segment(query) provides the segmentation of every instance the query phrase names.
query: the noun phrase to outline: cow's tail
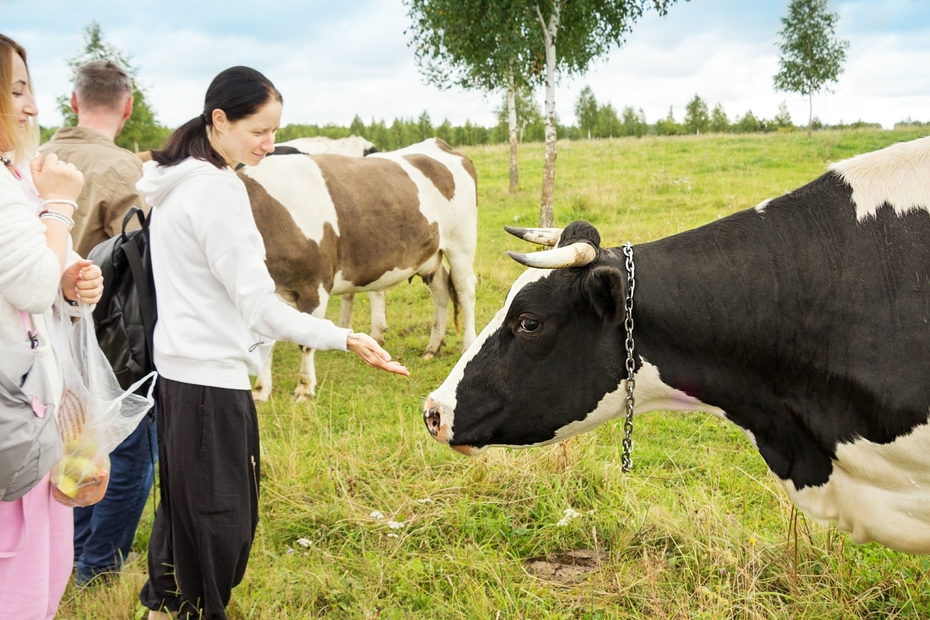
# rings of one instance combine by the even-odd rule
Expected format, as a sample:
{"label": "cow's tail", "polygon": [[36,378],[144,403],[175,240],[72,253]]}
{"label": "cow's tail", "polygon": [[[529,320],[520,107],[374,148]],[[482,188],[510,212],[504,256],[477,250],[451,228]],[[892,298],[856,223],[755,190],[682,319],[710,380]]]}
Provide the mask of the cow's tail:
{"label": "cow's tail", "polygon": [[451,266],[450,266],[448,278],[448,287],[453,307],[453,319],[456,337],[460,334],[460,323],[459,318],[461,309],[458,295],[451,272]]}

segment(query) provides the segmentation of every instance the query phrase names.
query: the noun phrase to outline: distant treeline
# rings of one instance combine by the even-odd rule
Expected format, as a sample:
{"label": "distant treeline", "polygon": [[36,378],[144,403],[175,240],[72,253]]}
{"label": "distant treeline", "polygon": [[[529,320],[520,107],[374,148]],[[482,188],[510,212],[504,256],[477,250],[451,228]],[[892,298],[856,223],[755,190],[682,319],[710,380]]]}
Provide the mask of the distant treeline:
{"label": "distant treeline", "polygon": [[[557,138],[573,140],[654,135],[667,136],[712,133],[759,133],[795,131],[801,129],[792,122],[784,102],[772,119],[757,117],[750,111],[731,119],[719,103],[709,110],[707,105],[697,94],[686,106],[684,118],[678,122],[671,107],[667,116],[652,123],[647,122],[644,112],[628,106],[619,111],[610,104],[599,104],[587,86],[581,93],[575,107],[577,125],[557,124]],[[436,136],[457,147],[507,143],[509,139],[506,104],[496,108],[497,124],[487,127],[467,121],[462,125],[452,125],[448,119],[435,126],[426,110],[416,118],[395,118],[389,125],[386,121],[373,119],[367,125],[357,114],[349,126],[334,125],[290,124],[278,130],[277,141],[281,142],[300,137],[324,136],[335,139],[356,135],[371,141],[382,151],[394,150]],[[522,93],[518,98],[518,139],[522,142],[544,142],[544,121],[531,93]],[[829,125],[814,118],[813,129],[881,129],[881,124],[862,121]],[[898,127],[930,125],[908,118],[894,125]],[[42,143],[49,139],[56,129],[41,127]],[[165,129],[164,140],[170,132]]]}
{"label": "distant treeline", "polygon": [[[671,107],[667,116],[649,124],[642,109],[636,110],[628,106],[619,111],[610,104],[599,105],[587,86],[579,96],[575,109],[577,125],[564,125],[557,122],[557,138],[573,140],[654,135],[666,136],[711,133],[754,133],[787,132],[805,129],[794,124],[784,102],[779,107],[778,113],[771,119],[755,116],[751,111],[730,118],[719,103],[711,109],[697,94],[686,106],[684,118],[678,122]],[[356,135],[369,140],[382,150],[393,150],[436,136],[457,147],[507,143],[509,139],[506,104],[496,108],[497,124],[487,127],[466,121],[464,125],[452,125],[447,119],[435,126],[426,110],[416,118],[397,118],[391,123],[373,119],[368,125],[357,115],[349,126],[294,124],[281,128],[278,133],[278,142],[301,137],[324,136],[335,139]],[[531,97],[524,93],[518,100],[518,137],[521,142],[544,142],[544,119]],[[881,124],[862,121],[829,125],[814,117],[813,129],[881,129]],[[928,125],[908,118],[895,127]]]}

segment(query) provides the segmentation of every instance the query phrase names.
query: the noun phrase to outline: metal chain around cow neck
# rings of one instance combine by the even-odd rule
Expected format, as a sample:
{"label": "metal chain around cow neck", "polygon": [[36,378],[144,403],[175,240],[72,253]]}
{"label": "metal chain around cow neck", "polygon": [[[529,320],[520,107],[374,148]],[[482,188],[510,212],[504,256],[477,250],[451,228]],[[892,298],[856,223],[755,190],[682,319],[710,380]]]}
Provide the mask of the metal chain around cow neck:
{"label": "metal chain around cow neck", "polygon": [[632,458],[633,446],[632,436],[633,428],[634,392],[635,383],[634,376],[635,365],[633,331],[634,326],[633,317],[633,299],[635,284],[635,268],[633,260],[633,250],[631,245],[628,241],[623,247],[622,251],[626,258],[626,267],[628,278],[628,290],[626,298],[624,323],[626,334],[625,346],[627,355],[626,364],[627,374],[626,389],[627,393],[626,400],[626,418],[624,428],[624,432],[622,460],[622,472],[626,473],[632,470],[633,464]]}

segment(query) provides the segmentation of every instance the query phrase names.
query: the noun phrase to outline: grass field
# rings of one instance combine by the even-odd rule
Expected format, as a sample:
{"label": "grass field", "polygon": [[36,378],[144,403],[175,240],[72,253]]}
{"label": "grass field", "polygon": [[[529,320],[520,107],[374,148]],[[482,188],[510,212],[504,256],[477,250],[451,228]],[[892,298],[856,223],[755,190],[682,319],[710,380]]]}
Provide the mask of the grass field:
{"label": "grass field", "polygon": [[[228,614],[234,619],[327,618],[543,619],[676,618],[921,618],[930,616],[930,558],[896,553],[875,545],[853,546],[846,535],[796,515],[753,448],[736,428],[706,414],[651,413],[636,418],[634,473],[620,473],[621,422],[614,422],[557,446],[520,451],[495,449],[470,460],[433,441],[424,429],[420,407],[427,394],[439,385],[458,357],[462,340],[450,331],[443,354],[431,362],[419,359],[427,343],[432,309],[426,287],[416,282],[389,291],[387,349],[411,369],[411,380],[376,373],[345,353],[317,353],[318,398],[295,406],[291,399],[299,363],[295,345],[277,347],[273,399],[259,407],[263,445],[261,519],[245,580],[234,591]],[[555,216],[560,225],[583,218],[598,226],[606,246],[643,242],[692,228],[802,185],[820,175],[830,162],[930,133],[881,131],[702,136],[559,143]],[[494,315],[521,268],[502,253],[522,244],[502,231],[504,224],[536,225],[543,145],[521,146],[521,193],[507,194],[507,146],[468,148],[479,178],[478,330]],[[142,559],[130,563],[112,585],[66,591],[59,618],[120,619],[145,617],[136,595],[145,578],[144,556],[152,517],[151,501],[134,544]],[[530,560],[587,549],[594,570],[581,576],[538,577]],[[355,329],[367,328],[368,300],[358,297]]]}

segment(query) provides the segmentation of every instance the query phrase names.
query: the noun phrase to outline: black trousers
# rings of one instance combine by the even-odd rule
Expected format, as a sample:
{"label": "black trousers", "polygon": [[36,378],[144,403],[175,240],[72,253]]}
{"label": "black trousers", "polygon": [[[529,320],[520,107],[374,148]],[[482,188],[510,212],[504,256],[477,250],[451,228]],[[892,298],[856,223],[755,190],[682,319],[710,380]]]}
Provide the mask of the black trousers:
{"label": "black trousers", "polygon": [[258,520],[259,465],[259,438],[256,412],[250,390],[233,390],[182,383],[159,377],[157,393],[157,414],[160,496],[149,543],[148,560],[149,578],[140,593],[140,601],[149,609],[174,611],[182,618],[225,620],[231,591],[243,578]]}

